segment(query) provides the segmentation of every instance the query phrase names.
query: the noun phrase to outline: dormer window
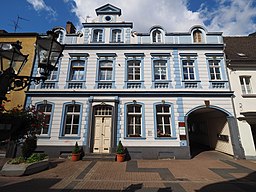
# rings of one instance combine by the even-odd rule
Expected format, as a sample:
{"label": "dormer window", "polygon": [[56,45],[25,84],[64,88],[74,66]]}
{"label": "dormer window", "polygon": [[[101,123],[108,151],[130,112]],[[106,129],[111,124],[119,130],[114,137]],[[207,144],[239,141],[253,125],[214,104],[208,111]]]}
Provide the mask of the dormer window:
{"label": "dormer window", "polygon": [[154,32],[153,30],[152,36],[153,40],[152,38],[153,42],[154,43],[161,43],[162,41],[162,34],[160,30],[155,30]]}
{"label": "dormer window", "polygon": [[113,30],[112,31],[112,42],[121,42],[121,32],[123,32],[119,29],[115,29]]}
{"label": "dormer window", "polygon": [[196,43],[202,43],[203,42],[202,33],[201,31],[197,29],[197,31],[196,29],[193,33],[193,42]]}
{"label": "dormer window", "polygon": [[64,34],[65,36],[63,29],[59,28],[55,29],[54,32],[58,35],[57,40],[59,43],[64,43]]}
{"label": "dormer window", "polygon": [[64,36],[63,31],[59,31],[59,36],[57,40],[58,42],[63,43],[63,40]]}
{"label": "dormer window", "polygon": [[93,42],[103,42],[103,30],[101,29],[94,29],[93,34]]}

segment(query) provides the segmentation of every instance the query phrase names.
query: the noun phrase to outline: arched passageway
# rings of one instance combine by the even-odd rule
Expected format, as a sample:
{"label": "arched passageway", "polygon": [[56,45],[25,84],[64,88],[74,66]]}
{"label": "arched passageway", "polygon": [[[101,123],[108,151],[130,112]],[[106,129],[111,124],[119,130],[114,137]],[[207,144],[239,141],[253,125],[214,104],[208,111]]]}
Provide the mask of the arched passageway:
{"label": "arched passageway", "polygon": [[227,119],[228,114],[224,113],[224,112],[214,108],[205,107],[201,108],[195,110],[188,114],[187,119],[187,123],[189,138],[190,152],[192,158],[198,154],[203,151],[210,150],[214,150],[222,152],[230,155],[234,155],[230,134],[230,126]]}

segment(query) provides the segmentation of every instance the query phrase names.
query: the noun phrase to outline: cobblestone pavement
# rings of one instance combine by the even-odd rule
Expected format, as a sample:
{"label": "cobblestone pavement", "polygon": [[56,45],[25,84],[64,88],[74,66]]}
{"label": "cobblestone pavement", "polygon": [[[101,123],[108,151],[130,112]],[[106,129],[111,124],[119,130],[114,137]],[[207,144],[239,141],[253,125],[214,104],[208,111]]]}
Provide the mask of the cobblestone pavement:
{"label": "cobblestone pavement", "polygon": [[[28,176],[16,177],[8,177],[0,176],[0,192],[7,192],[65,192],[109,191],[138,192],[146,191],[153,192],[157,191],[162,192],[168,191],[173,192],[190,192],[194,191],[201,192],[256,192],[256,162],[245,160],[236,160],[228,156],[213,151],[205,152],[190,160],[133,160],[121,163],[109,161],[83,161],[73,162],[68,159],[55,159],[51,160],[50,168],[42,172]],[[0,166],[4,164],[5,159],[0,159]]]}

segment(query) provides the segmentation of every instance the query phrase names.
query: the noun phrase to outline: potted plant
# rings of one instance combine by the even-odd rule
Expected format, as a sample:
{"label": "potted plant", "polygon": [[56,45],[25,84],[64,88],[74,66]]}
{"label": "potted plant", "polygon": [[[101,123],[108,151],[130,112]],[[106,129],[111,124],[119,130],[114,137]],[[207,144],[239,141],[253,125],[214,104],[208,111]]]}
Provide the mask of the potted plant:
{"label": "potted plant", "polygon": [[80,160],[80,150],[78,146],[78,144],[76,141],[75,146],[72,152],[72,156],[71,157],[72,161],[76,161]]}
{"label": "potted plant", "polygon": [[117,163],[118,162],[123,162],[125,159],[125,149],[122,144],[120,140],[117,147],[116,156]]}

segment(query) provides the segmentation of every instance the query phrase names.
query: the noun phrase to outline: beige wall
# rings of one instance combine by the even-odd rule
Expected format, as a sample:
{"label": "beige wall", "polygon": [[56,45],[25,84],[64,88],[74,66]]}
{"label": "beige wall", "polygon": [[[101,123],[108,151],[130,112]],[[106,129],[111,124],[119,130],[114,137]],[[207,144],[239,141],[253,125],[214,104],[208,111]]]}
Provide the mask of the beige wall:
{"label": "beige wall", "polygon": [[[244,117],[243,113],[248,112],[256,112],[256,73],[255,69],[239,70],[241,69],[233,70],[228,69],[228,73],[230,77],[231,88],[234,92],[235,97],[234,98],[234,104],[236,115],[238,119],[238,124],[241,140],[242,145],[244,149],[246,158],[250,159],[251,158],[256,158],[256,152],[254,144],[252,135],[251,128],[247,120],[249,120]],[[239,78],[239,76],[250,76],[251,78],[250,84],[251,82],[252,93],[247,95],[243,94],[242,93],[241,86]]]}
{"label": "beige wall", "polygon": [[[0,42],[14,42],[18,41],[22,42],[22,47],[21,52],[25,55],[29,54],[28,60],[26,64],[20,74],[20,75],[25,76],[30,76],[34,59],[35,53],[35,49],[34,45],[36,42],[37,37],[35,36],[11,36],[13,37],[5,36],[0,36]],[[27,89],[26,87],[24,90],[18,91],[12,91],[6,95],[7,99],[11,101],[9,102],[4,102],[5,104],[6,109],[10,109],[19,105],[25,106],[24,105],[25,101],[25,92]]]}

